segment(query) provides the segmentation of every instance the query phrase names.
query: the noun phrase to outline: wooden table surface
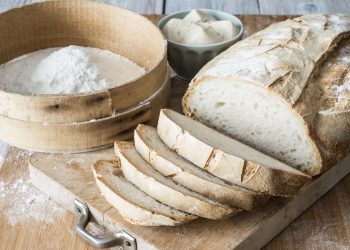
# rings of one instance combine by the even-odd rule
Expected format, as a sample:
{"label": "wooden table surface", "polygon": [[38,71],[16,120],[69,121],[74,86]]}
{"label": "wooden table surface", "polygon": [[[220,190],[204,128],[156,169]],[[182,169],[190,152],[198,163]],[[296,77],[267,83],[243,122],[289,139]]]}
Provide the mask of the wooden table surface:
{"label": "wooden table surface", "polygon": [[[350,249],[350,176],[347,176],[330,191],[305,212],[288,227],[268,244],[264,249]],[[11,196],[0,197],[0,249],[12,250],[23,249],[73,249],[77,250],[84,249],[94,249],[83,240],[76,235],[74,230],[75,216],[67,212],[61,213],[53,217],[53,221],[48,223],[46,218],[26,220],[14,225],[10,225],[8,212],[16,198],[16,193]],[[11,146],[8,151],[4,162],[0,168],[0,182],[10,185],[20,178],[25,179],[28,175],[28,169],[27,164],[28,152]],[[286,19],[286,16],[242,16],[241,18],[245,26],[245,36],[263,28],[273,22]],[[180,99],[188,83],[173,78],[172,83],[172,96],[170,102],[170,106],[176,110],[180,110]],[[45,206],[45,216],[52,216],[52,207],[57,206],[51,199]],[[154,21],[158,20],[160,16],[152,15],[148,17]],[[29,210],[34,208],[29,206]]]}

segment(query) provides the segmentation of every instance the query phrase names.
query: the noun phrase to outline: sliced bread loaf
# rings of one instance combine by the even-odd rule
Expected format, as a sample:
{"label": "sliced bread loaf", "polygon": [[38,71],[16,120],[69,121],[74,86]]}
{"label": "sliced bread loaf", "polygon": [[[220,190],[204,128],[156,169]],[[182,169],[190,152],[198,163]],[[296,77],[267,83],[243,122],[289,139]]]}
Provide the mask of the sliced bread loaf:
{"label": "sliced bread loaf", "polygon": [[[338,51],[344,48],[343,42],[350,36],[350,16],[340,15],[312,14],[274,24],[234,45],[207,64],[193,79],[183,99],[184,113],[208,125],[282,161],[312,176],[320,174],[329,167],[346,156],[350,151],[350,98],[344,98],[339,101],[341,108],[331,104],[336,109],[327,109],[331,112],[324,112],[324,103],[334,98],[332,91],[326,91],[323,79],[331,83],[326,87],[342,89],[344,94],[350,95],[350,90],[347,86],[347,66],[343,70],[332,66],[325,70],[324,65],[332,65],[330,58],[333,51]],[[341,64],[347,65],[349,54]],[[332,139],[332,134],[337,134]]]}
{"label": "sliced bread loaf", "polygon": [[125,220],[133,224],[147,226],[173,226],[191,221],[198,217],[175,209],[161,203],[149,196],[125,179],[121,170],[119,160],[112,161],[108,160],[99,160],[93,164],[92,168],[97,185],[108,202],[115,207]]}
{"label": "sliced bread loaf", "polygon": [[157,133],[156,128],[145,125],[138,125],[134,135],[135,147],[139,154],[158,171],[164,175],[171,178],[176,182],[190,189],[209,197],[222,203],[244,209],[245,210],[253,210],[261,206],[268,200],[269,196],[265,194],[255,192],[227,182],[196,166],[179,155],[162,142]]}
{"label": "sliced bread loaf", "polygon": [[[273,195],[290,196],[296,193],[298,189],[310,179],[307,175],[286,165],[275,159],[218,132],[190,118],[171,110],[166,109],[161,111],[158,124],[157,131],[159,136],[165,144],[189,161],[213,174],[233,183],[243,186],[256,191],[268,193]],[[279,169],[274,169],[262,166],[272,166]]]}
{"label": "sliced bread loaf", "polygon": [[157,200],[165,204],[185,212],[209,219],[221,219],[236,214],[242,210],[234,207],[229,207],[195,192],[190,190],[183,186],[177,184],[170,178],[163,175],[146,162],[136,150],[133,144],[128,142],[115,142],[115,150],[117,155],[120,159],[123,173],[126,178],[140,189]]}

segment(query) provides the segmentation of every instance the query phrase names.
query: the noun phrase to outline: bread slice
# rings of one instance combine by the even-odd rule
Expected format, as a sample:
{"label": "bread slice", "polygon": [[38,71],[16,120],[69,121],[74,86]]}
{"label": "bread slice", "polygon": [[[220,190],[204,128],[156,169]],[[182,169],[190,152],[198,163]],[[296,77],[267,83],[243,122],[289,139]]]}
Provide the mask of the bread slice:
{"label": "bread slice", "polygon": [[[162,141],[179,154],[196,165],[219,177],[238,185],[240,185],[256,191],[268,193],[273,195],[288,196],[294,195],[300,187],[308,181],[310,177],[256,150],[216,131],[190,118],[168,109],[163,109],[160,114],[157,131]],[[275,167],[276,169],[268,168],[263,166]]]}
{"label": "bread slice", "polygon": [[252,191],[229,183],[196,166],[179,155],[162,142],[157,133],[156,128],[149,126],[140,124],[135,131],[134,138],[135,146],[140,155],[158,171],[164,175],[171,178],[177,183],[220,202],[227,205],[237,207],[246,210],[255,210],[266,202],[269,197],[268,195]]}
{"label": "bread slice", "polygon": [[[323,90],[322,80],[332,78],[330,87],[341,85],[346,89],[347,70],[335,77],[331,76],[340,71],[335,67],[321,78],[319,76],[325,70],[322,64],[332,65],[329,59],[333,51],[343,48],[342,41],[346,41],[350,35],[350,17],[343,15],[312,14],[274,24],[264,29],[234,45],[207,64],[201,70],[193,79],[183,99],[183,108],[186,115],[239,140],[286,163],[291,166],[312,176],[320,174],[330,166],[327,159],[336,159],[333,164],[345,157],[350,151],[350,111],[350,107],[323,115],[323,103],[335,97]],[[341,139],[333,138],[334,142],[329,145],[323,143],[329,139],[329,134],[333,133],[333,129],[336,134],[341,135]],[[339,101],[346,106],[350,101],[349,97]],[[338,147],[339,143],[343,144],[340,151],[334,149]],[[348,139],[345,143],[344,136]],[[341,118],[337,119],[340,114]]]}
{"label": "bread slice", "polygon": [[132,224],[147,226],[174,226],[191,221],[197,218],[197,217],[170,207],[163,204],[154,199],[143,192],[127,180],[124,177],[121,170],[119,161],[118,159],[113,161],[107,160],[100,160],[95,162],[92,168],[97,185],[108,202],[116,208],[125,220]]}
{"label": "bread slice", "polygon": [[210,219],[221,219],[236,214],[242,210],[234,207],[229,207],[195,192],[175,183],[172,179],[163,175],[146,162],[136,150],[133,144],[128,142],[116,142],[115,145],[116,154],[120,158],[122,170],[125,177],[131,182],[146,193],[161,202],[182,211],[202,217]]}

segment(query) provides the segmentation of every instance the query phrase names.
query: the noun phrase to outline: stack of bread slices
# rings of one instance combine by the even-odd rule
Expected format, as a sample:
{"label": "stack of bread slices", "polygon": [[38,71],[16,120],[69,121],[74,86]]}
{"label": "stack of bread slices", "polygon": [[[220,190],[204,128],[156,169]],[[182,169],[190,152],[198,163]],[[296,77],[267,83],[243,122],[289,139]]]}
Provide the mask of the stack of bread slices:
{"label": "stack of bread slices", "polygon": [[[235,215],[242,211],[253,211],[265,204],[272,195],[283,196],[290,196],[296,193],[299,187],[309,180],[308,176],[291,168],[284,164],[210,128],[190,118],[171,110],[161,110],[157,128],[140,124],[134,132],[134,142],[115,142],[116,161],[97,161],[92,167],[97,184],[107,201],[114,206],[127,221],[134,224],[148,226],[166,225],[171,226],[191,221],[199,217],[216,220]],[[267,166],[274,167],[264,167],[244,159],[255,159]]]}

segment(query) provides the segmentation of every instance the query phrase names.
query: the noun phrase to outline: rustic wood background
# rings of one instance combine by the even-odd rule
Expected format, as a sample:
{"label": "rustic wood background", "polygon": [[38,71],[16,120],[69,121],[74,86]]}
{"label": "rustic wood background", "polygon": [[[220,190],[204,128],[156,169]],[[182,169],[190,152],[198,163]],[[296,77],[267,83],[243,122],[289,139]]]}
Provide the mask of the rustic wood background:
{"label": "rustic wood background", "polygon": [[[104,2],[122,7],[144,14],[160,14],[169,13],[185,9],[198,8],[210,8],[222,10],[234,14],[251,14],[274,15],[296,15],[319,12],[330,13],[350,13],[350,0],[96,0],[100,2]],[[19,6],[35,2],[39,2],[44,0],[0,0],[0,12]]]}
{"label": "rustic wood background", "polygon": [[[350,209],[350,176],[347,176],[334,188],[304,213],[285,230],[268,244],[264,249],[350,249]],[[296,15],[318,12],[331,13],[350,13],[350,0],[98,0],[146,14],[156,14],[169,13],[183,9],[196,8],[209,8],[220,9],[233,14]],[[9,227],[4,224],[2,211],[0,211],[0,249],[30,249],[44,243],[50,245],[50,249],[62,249],[62,245],[69,246],[73,249],[93,249],[84,241],[76,237],[73,226],[75,220],[73,215],[67,214],[54,225],[45,225],[41,223],[22,225],[18,227]],[[11,180],[24,170],[27,175],[25,158],[15,163],[7,161],[2,165],[3,157],[8,153],[8,158],[18,155],[18,149],[11,147],[8,152],[8,146],[0,140],[0,180]],[[24,5],[43,0],[0,0],[0,12]],[[254,25],[254,30],[264,28],[267,24],[258,20]],[[281,16],[269,21],[277,21],[285,18]],[[20,167],[25,165],[25,169]]]}

